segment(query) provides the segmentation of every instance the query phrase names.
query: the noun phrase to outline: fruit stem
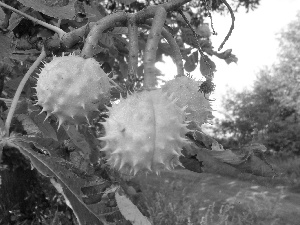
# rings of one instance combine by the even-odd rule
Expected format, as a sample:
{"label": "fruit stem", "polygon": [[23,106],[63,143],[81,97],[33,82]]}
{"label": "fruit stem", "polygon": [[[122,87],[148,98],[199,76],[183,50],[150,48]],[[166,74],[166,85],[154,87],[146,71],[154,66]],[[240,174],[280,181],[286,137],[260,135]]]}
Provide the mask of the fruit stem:
{"label": "fruit stem", "polygon": [[184,76],[184,69],[182,57],[179,46],[178,45],[176,41],[172,35],[167,29],[163,28],[162,31],[162,35],[167,41],[170,46],[171,49],[173,53],[173,58],[177,67],[177,76]]}
{"label": "fruit stem", "polygon": [[0,6],[4,7],[11,10],[12,11],[23,16],[24,17],[40,25],[45,27],[46,28],[55,32],[59,35],[60,38],[65,34],[67,33],[63,31],[63,30],[58,27],[47,23],[35,18],[31,16],[26,14],[27,13],[21,12],[21,11],[10,6],[2,2],[0,2]]}
{"label": "fruit stem", "polygon": [[39,56],[29,69],[21,81],[17,89],[11,104],[11,106],[9,110],[5,124],[6,135],[8,138],[9,134],[9,130],[12,119],[20,96],[23,89],[28,79],[32,73],[38,66],[42,60],[46,57],[46,53],[43,47],[41,52]]}
{"label": "fruit stem", "polygon": [[[161,35],[162,33],[163,38],[165,38],[170,46],[170,48],[173,54],[171,56],[175,63],[177,67],[177,77],[184,76],[184,69],[182,57],[179,46],[178,45],[175,39],[171,33],[165,28],[163,26]],[[149,30],[149,25],[151,26],[150,20],[145,22],[147,24],[146,26]]]}
{"label": "fruit stem", "polygon": [[156,52],[158,47],[158,44],[161,38],[161,33],[166,19],[167,13],[164,7],[159,7],[156,11],[152,24],[147,40],[146,47],[145,46],[144,65],[144,88],[148,89],[155,88],[155,87],[157,83],[157,70],[155,67],[156,56]]}

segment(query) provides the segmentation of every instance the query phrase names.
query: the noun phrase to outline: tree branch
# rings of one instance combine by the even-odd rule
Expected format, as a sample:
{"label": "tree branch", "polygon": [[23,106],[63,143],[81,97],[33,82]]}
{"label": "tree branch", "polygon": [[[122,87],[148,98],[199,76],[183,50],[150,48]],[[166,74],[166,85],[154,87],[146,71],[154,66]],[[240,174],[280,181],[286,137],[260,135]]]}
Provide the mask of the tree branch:
{"label": "tree branch", "polygon": [[131,14],[129,14],[128,19],[128,29],[129,47],[129,57],[128,74],[132,74],[135,75],[137,74],[138,60],[138,29],[137,25],[135,21],[135,17]]}
{"label": "tree branch", "polygon": [[[81,55],[88,58],[93,56],[93,50],[97,44],[99,39],[104,31],[110,28],[115,26],[116,23],[120,23],[120,25],[126,26],[127,20],[128,18],[125,12],[119,12],[107,16],[96,22],[96,23],[91,30],[88,36],[85,44],[82,51]],[[163,8],[167,11],[171,11],[176,9],[177,8],[190,1],[192,0],[174,0],[163,4],[152,6],[150,6],[134,14],[135,20],[137,24],[144,23],[145,21],[146,20],[155,16],[156,12],[159,8]]]}

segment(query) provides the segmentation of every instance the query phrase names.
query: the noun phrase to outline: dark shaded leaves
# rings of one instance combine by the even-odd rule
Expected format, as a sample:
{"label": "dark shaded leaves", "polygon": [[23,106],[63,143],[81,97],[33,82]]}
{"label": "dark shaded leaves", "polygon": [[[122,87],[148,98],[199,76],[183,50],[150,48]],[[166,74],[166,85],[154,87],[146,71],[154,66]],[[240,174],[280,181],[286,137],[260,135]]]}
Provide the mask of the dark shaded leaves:
{"label": "dark shaded leaves", "polygon": [[38,153],[32,150],[30,146],[26,141],[21,138],[11,138],[6,140],[6,144],[11,147],[19,149],[21,153],[29,159],[34,168],[35,168],[42,174],[47,177],[52,177],[51,180],[52,183],[59,192],[64,195],[67,203],[73,210],[80,224],[103,224],[102,221],[104,221],[102,214],[103,210],[103,205],[100,203],[94,204],[87,206],[83,201],[82,191],[81,189],[86,186],[89,180],[97,180],[97,178],[86,176],[75,169],[71,164],[64,160],[59,158],[47,156]]}
{"label": "dark shaded leaves", "polygon": [[3,61],[5,63],[10,63],[9,57],[12,53],[11,42],[11,38],[1,33],[0,34],[0,50],[1,48],[0,55],[0,61]]}
{"label": "dark shaded leaves", "polygon": [[53,4],[49,4],[50,1],[44,2],[46,1],[38,0],[40,1],[32,0],[17,0],[22,4],[27,7],[33,8],[33,9],[51,17],[57,18],[60,19],[66,19],[73,20],[75,17],[75,10],[74,5],[76,1],[77,0],[70,0],[68,4],[63,6],[55,5],[54,3],[58,1],[53,1],[52,0]]}

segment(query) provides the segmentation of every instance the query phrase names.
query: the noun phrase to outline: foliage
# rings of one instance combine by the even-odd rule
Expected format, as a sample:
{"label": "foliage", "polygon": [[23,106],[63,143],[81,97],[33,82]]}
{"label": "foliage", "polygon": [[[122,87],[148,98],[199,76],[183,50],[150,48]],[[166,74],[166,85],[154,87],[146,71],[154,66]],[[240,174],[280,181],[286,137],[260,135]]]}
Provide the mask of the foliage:
{"label": "foliage", "polygon": [[[261,143],[267,146],[270,150],[292,152],[300,154],[300,136],[299,107],[300,103],[299,86],[299,70],[300,60],[299,56],[300,48],[300,41],[299,36],[300,28],[299,24],[300,20],[300,14],[298,14],[297,20],[289,25],[286,31],[282,31],[280,38],[280,51],[278,57],[278,63],[269,68],[262,69],[259,74],[252,90],[248,90],[238,93],[232,93],[227,96],[224,102],[225,109],[228,113],[228,117],[224,120],[219,122],[219,133],[232,135],[231,141],[226,144],[226,147],[237,147],[238,144],[244,144],[252,140],[253,132],[259,133]],[[235,139],[235,143],[231,142]]]}
{"label": "foliage", "polygon": [[[103,151],[105,143],[100,137],[104,137],[105,127],[100,123],[110,116],[105,105],[100,105],[91,120],[77,126],[69,122],[61,123],[55,115],[54,111],[46,115],[45,108],[41,108],[34,90],[36,86],[41,62],[48,63],[55,56],[74,54],[84,59],[94,57],[110,79],[110,84],[113,88],[111,92],[111,102],[115,102],[130,92],[148,91],[156,88],[157,78],[161,73],[153,66],[164,55],[172,56],[177,68],[177,77],[184,76],[185,70],[193,71],[198,62],[206,80],[200,85],[199,90],[203,97],[214,89],[213,78],[216,64],[209,58],[214,55],[229,63],[238,61],[230,49],[220,52],[214,50],[210,41],[210,31],[203,24],[203,16],[210,15],[210,11],[219,9],[222,2],[229,10],[234,23],[234,14],[226,1],[198,1],[180,0],[142,3],[130,0],[116,1],[103,1],[99,0],[81,1],[70,0],[66,1],[46,0],[37,2],[32,0],[19,0],[9,1],[0,1],[3,12],[0,40],[2,50],[0,54],[1,66],[1,90],[0,149],[0,158],[10,157],[10,152],[20,153],[16,161],[3,160],[3,166],[11,161],[16,165],[20,162],[26,167],[32,167],[51,182],[57,193],[48,193],[51,189],[46,185],[46,196],[63,196],[65,203],[73,212],[75,216],[70,216],[68,223],[73,223],[73,218],[80,224],[137,224],[141,221],[152,221],[139,187],[138,180],[108,166],[106,155]],[[193,120],[181,124],[184,131],[178,139],[188,141],[180,158],[181,164],[200,173],[202,161],[211,169],[222,168],[224,172],[233,174],[250,173],[260,176],[273,177],[274,170],[252,149],[238,155],[229,150],[225,150],[212,138],[202,133]],[[47,215],[47,222],[43,216],[35,216],[30,222],[56,224],[67,224],[66,218],[61,215],[68,210],[46,212],[51,206],[34,208]],[[259,2],[239,1],[248,8]],[[230,30],[220,47],[224,45],[234,28],[233,23]],[[52,207],[58,206],[61,202],[47,200]],[[192,13],[192,8],[196,8],[201,13]],[[4,218],[11,222],[11,214]],[[23,217],[22,222],[31,220]],[[165,121],[158,121],[158,127]],[[138,110],[145,110],[142,105]]]}

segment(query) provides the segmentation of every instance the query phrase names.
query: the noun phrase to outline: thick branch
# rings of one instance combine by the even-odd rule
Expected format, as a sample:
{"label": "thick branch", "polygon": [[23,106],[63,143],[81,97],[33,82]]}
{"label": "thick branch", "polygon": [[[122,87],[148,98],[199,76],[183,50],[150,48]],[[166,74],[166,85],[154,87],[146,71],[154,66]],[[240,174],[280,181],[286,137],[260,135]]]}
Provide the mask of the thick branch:
{"label": "thick branch", "polygon": [[82,57],[87,58],[93,57],[93,52],[97,45],[98,45],[98,41],[105,30],[115,26],[116,23],[126,23],[127,19],[127,16],[125,12],[117,12],[119,13],[112,14],[103,18],[100,20],[94,25],[89,33],[82,51],[81,54]]}
{"label": "thick branch", "polygon": [[157,83],[156,74],[155,62],[156,60],[156,53],[158,46],[158,44],[161,38],[161,33],[166,19],[167,13],[164,7],[159,7],[157,10],[153,20],[151,29],[149,33],[145,49],[144,60],[144,87],[150,89],[155,87]]}
{"label": "thick branch", "polygon": [[179,8],[186,3],[192,1],[190,0],[173,0],[166,3],[158,5],[152,6],[150,6],[136,13],[135,16],[137,23],[144,23],[147,19],[151,18],[155,15],[156,11],[159,7],[163,7],[167,12],[174,11]]}
{"label": "thick branch", "polygon": [[[93,55],[93,50],[98,43],[98,41],[104,31],[110,28],[115,27],[116,23],[120,23],[125,26],[127,22],[127,17],[125,12],[119,12],[107,16],[98,21],[95,25],[91,30],[88,36],[85,44],[81,54],[84,57],[92,57]],[[150,6],[134,14],[135,20],[137,24],[142,23],[147,19],[151,18],[155,16],[156,12],[159,8],[163,8],[167,11],[172,11],[186,3],[192,0],[174,0],[169,2],[162,4],[154,6]]]}
{"label": "thick branch", "polygon": [[69,48],[73,47],[76,44],[80,42],[83,42],[85,38],[88,34],[92,28],[96,23],[97,22],[93,22],[86,24],[86,25],[79,28],[66,33],[61,37],[61,41],[64,47]]}
{"label": "thick branch", "polygon": [[137,72],[138,62],[138,28],[135,21],[135,17],[134,16],[130,14],[128,20],[128,29],[129,47],[129,57],[128,74],[134,74],[134,76]]}

